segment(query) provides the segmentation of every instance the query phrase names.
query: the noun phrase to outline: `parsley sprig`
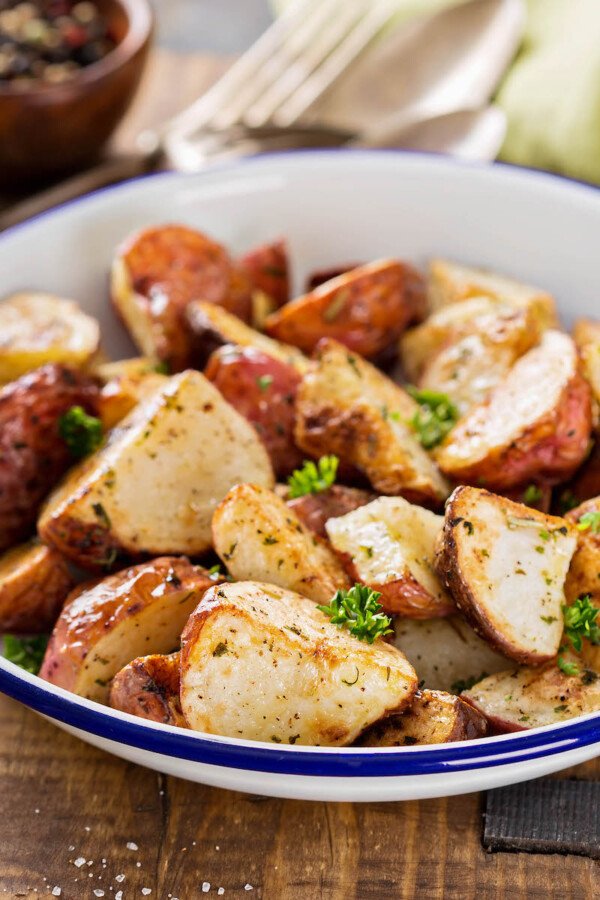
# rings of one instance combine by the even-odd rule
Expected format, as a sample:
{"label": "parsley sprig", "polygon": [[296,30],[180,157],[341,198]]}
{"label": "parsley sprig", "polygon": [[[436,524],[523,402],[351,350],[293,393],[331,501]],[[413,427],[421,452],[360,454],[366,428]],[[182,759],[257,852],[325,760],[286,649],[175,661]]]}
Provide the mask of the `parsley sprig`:
{"label": "parsley sprig", "polygon": [[319,605],[318,609],[330,618],[331,622],[339,627],[347,627],[352,634],[359,639],[371,644],[378,638],[392,632],[391,623],[391,618],[381,612],[382,608],[378,601],[381,594],[364,585],[356,584],[350,590],[338,590],[328,605]]}
{"label": "parsley sprig", "polygon": [[73,406],[58,419],[58,432],[67,445],[73,457],[80,459],[94,452],[102,444],[103,432],[101,419],[88,415],[81,406]]}
{"label": "parsley sprig", "polygon": [[305,461],[302,468],[294,471],[288,480],[289,490],[289,497],[293,499],[310,494],[315,494],[325,491],[335,483],[339,461],[335,455],[328,455],[320,458],[316,464],[312,461]]}
{"label": "parsley sprig", "polygon": [[583,514],[580,518],[576,526],[579,531],[590,531],[594,534],[600,533],[600,511],[590,511]]}
{"label": "parsley sprig", "polygon": [[459,417],[458,409],[446,394],[429,390],[421,390],[408,385],[407,390],[410,395],[419,405],[420,409],[416,411],[410,421],[412,427],[424,448],[430,449],[440,444],[456,423]]}
{"label": "parsley sprig", "polygon": [[[562,608],[564,623],[564,637],[568,640],[575,651],[579,653],[582,649],[584,638],[595,644],[600,644],[600,623],[596,622],[600,609],[592,603],[590,594],[586,594],[577,598],[572,605],[563,604]],[[573,676],[579,674],[579,670],[576,664],[566,660],[560,654],[557,659],[557,664],[560,670],[567,675]],[[562,645],[559,651],[564,651],[568,645]]]}
{"label": "parsley sprig", "polygon": [[21,638],[11,635],[5,635],[3,639],[4,645],[4,650],[3,654],[6,659],[33,674],[37,674],[41,667],[49,638],[47,635],[39,635],[32,637]]}

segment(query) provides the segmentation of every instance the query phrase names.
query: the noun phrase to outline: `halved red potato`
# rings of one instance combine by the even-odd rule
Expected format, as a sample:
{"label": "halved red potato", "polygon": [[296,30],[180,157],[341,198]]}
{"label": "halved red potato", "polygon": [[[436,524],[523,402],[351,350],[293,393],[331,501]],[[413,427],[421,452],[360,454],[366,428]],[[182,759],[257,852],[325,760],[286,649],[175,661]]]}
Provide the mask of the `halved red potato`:
{"label": "halved red potato", "polygon": [[37,542],[33,541],[13,548],[0,557],[0,633],[47,633],[53,625],[63,603],[74,584],[74,580],[63,557],[54,550]]}
{"label": "halved red potato", "polygon": [[473,707],[456,696],[440,691],[425,690],[417,692],[409,708],[403,714],[394,714],[372,725],[357,741],[358,746],[383,747],[440,744],[474,739],[484,737],[487,731],[487,719]]}
{"label": "halved red potato", "polygon": [[394,624],[394,643],[409,659],[417,671],[422,682],[428,688],[458,694],[468,684],[472,685],[490,674],[506,669],[512,663],[507,657],[499,653],[477,635],[468,623],[459,614],[448,617],[424,621],[413,619],[395,619]]}
{"label": "halved red potato", "polygon": [[182,713],[179,694],[180,688],[180,652],[167,655],[155,654],[136,658],[117,673],[111,681],[108,702],[112,708],[156,722],[187,728],[187,724]]}
{"label": "halved red potato", "polygon": [[181,706],[190,728],[213,734],[285,744],[344,746],[352,743],[365,728],[390,712],[403,710],[411,701],[417,686],[416,674],[401,652],[380,639],[369,645],[329,621],[310,600],[270,584],[243,582],[223,585],[208,591],[188,622],[182,637],[181,674]]}
{"label": "halved red potato", "polygon": [[270,243],[264,244],[250,250],[239,259],[238,266],[245,272],[253,287],[267,295],[272,302],[273,307],[277,308],[288,302],[290,298],[290,285],[289,262],[287,247],[285,240],[281,239]]}
{"label": "halved red potato", "polygon": [[588,452],[591,432],[591,403],[590,388],[579,372],[577,352],[572,340],[561,332],[550,330],[544,333],[540,344],[519,359],[504,379],[496,386],[487,402],[474,408],[460,420],[435,453],[440,469],[449,477],[459,482],[483,484],[493,490],[502,490],[534,480],[556,483],[569,477],[583,460]]}
{"label": "halved red potato", "polygon": [[540,668],[526,667],[507,671],[492,675],[463,693],[462,697],[482,713],[496,732],[514,732],[565,721],[575,717],[600,710],[600,676],[596,671],[582,667],[578,658],[569,656],[568,661],[578,665],[578,675],[567,676],[553,661]]}
{"label": "halved red potato", "polygon": [[595,605],[600,607],[600,497],[596,497],[580,505],[566,514],[565,518],[577,527],[577,548],[573,556],[565,584],[565,593],[568,604],[572,604],[579,596],[589,594]]}
{"label": "halved red potato", "polygon": [[100,364],[95,370],[94,374],[103,381],[98,400],[98,414],[105,430],[111,429],[129,413],[137,404],[166,383],[167,377],[151,359],[141,357]]}
{"label": "halved red potato", "polygon": [[290,302],[266,319],[265,328],[270,335],[310,354],[321,338],[328,337],[339,341],[351,350],[369,358],[376,356],[399,337],[412,317],[413,312],[406,298],[406,273],[404,264],[394,260],[382,260],[361,267],[327,282],[312,292]]}
{"label": "halved red potato", "polygon": [[74,301],[44,293],[34,292],[22,292],[9,297],[0,302],[0,383],[11,381],[30,371],[49,363],[68,364],[78,369],[88,363],[98,351],[100,339],[99,323],[93,318],[85,314]]}
{"label": "halved red potato", "polygon": [[306,527],[321,537],[327,537],[325,525],[327,520],[344,515],[369,503],[375,499],[375,495],[365,490],[334,484],[328,489],[316,494],[309,494],[286,501],[288,506]]}
{"label": "halved red potato", "polygon": [[213,544],[217,553],[235,579],[265,581],[299,593],[319,603],[328,603],[337,590],[348,588],[350,584],[342,565],[327,543],[305,527],[284,501],[273,492],[253,484],[240,484],[231,489],[214,513],[212,524]]}
{"label": "halved red potato", "polygon": [[539,664],[555,657],[560,645],[563,628],[562,606],[565,601],[564,584],[577,541],[575,528],[564,519],[548,515],[477,488],[463,486],[456,489],[446,505],[445,523],[437,560],[437,570],[452,594],[459,608],[476,631],[503,654],[522,663]]}
{"label": "halved red potato", "polygon": [[112,266],[111,293],[113,304],[129,330],[134,341],[144,355],[168,362],[172,371],[179,371],[190,363],[190,344],[185,312],[187,304],[194,299],[221,305],[242,318],[249,320],[251,312],[251,288],[244,273],[235,269],[225,248],[202,233],[182,225],[164,225],[146,229],[130,236],[118,249]]}
{"label": "halved red potato", "polygon": [[439,505],[449,493],[449,487],[430,456],[420,444],[409,423],[420,407],[405,391],[363,359],[336,341],[325,339],[319,345],[311,370],[304,375],[297,394],[295,439],[298,445],[314,457],[332,454],[363,472],[377,491],[384,494],[400,495],[417,502]]}
{"label": "halved red potato", "polygon": [[300,376],[293,367],[255,348],[227,345],[214,352],[210,358],[204,374],[219,390],[226,400],[253,425],[266,448],[276,474],[280,477],[285,477],[302,464],[303,456],[294,443],[295,401]]}
{"label": "halved red potato", "polygon": [[87,698],[103,702],[108,700],[110,681],[117,672],[134,659],[144,654],[167,653],[178,647],[182,630],[190,614],[198,604],[205,591],[220,579],[198,566],[194,566],[184,557],[161,557],[116,573],[90,585],[77,588],[67,601],[56,624],[39,674],[43,679]]}
{"label": "halved red potato", "polygon": [[595,439],[585,460],[569,481],[556,487],[553,496],[553,504],[558,514],[563,514],[584,502],[600,495],[600,443]]}
{"label": "halved red potato", "polygon": [[290,365],[302,374],[308,367],[309,361],[303,353],[296,348],[272,339],[256,330],[222,308],[213,304],[197,301],[189,304],[186,315],[194,338],[193,356],[195,365],[199,368],[203,368],[214,351],[225,345],[233,345],[241,347],[251,347],[285,364]]}
{"label": "halved red potato", "polygon": [[94,379],[74,369],[58,364],[50,364],[25,375],[0,389],[0,551],[30,536],[34,529],[40,504],[73,462],[72,454],[59,432],[59,420],[72,406],[81,406],[89,413],[95,413],[99,387]]}
{"label": "halved red potato", "polygon": [[508,303],[515,308],[520,309],[526,308],[533,309],[543,328],[556,328],[559,323],[555,302],[552,296],[544,290],[486,270],[469,267],[445,259],[433,259],[430,263],[427,290],[430,304],[433,311],[445,305],[464,301],[472,297],[485,296]]}
{"label": "halved red potato", "polygon": [[434,565],[436,540],[444,524],[444,518],[424,508],[414,505],[399,497],[382,497],[341,517],[328,519],[326,530],[332,545],[345,562],[351,580],[360,582],[381,593],[380,602],[386,612],[410,618],[429,619],[450,614],[456,611],[455,604],[435,573]]}
{"label": "halved red potato", "polygon": [[252,427],[201,373],[189,370],[167,379],[166,384],[137,406],[111,433],[107,444],[72,471],[69,477],[49,498],[37,524],[41,538],[84,567],[100,567],[112,563],[118,555],[178,553],[200,554],[211,547],[211,514],[232,485],[249,480],[270,487],[275,483],[272,468],[264,446]]}

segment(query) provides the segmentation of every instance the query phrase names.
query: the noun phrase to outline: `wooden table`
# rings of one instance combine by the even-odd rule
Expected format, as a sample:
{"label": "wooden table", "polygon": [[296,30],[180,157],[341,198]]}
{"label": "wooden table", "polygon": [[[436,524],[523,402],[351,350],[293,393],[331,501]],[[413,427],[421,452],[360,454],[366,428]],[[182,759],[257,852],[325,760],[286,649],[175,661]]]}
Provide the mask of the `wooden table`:
{"label": "wooden table", "polygon": [[[388,804],[330,804],[275,800],[225,792],[165,777],[106,755],[68,736],[13,701],[0,697],[0,893],[33,899],[60,887],[62,899],[95,898],[94,889],[113,899],[121,889],[125,900],[144,896],[142,889],[151,889],[150,900],[190,899],[204,896],[203,885],[210,885],[207,896],[217,896],[221,886],[225,897],[348,900],[399,898],[477,900],[512,900],[516,898],[587,900],[600,896],[599,864],[583,857],[521,854],[486,854],[481,847],[483,796],[477,794],[438,800]],[[224,60],[178,57],[162,52],[156,55],[137,103],[115,142],[117,148],[128,149],[138,128],[156,123],[197,95],[224,68]],[[600,778],[600,760],[577,768],[568,774],[581,778]]]}

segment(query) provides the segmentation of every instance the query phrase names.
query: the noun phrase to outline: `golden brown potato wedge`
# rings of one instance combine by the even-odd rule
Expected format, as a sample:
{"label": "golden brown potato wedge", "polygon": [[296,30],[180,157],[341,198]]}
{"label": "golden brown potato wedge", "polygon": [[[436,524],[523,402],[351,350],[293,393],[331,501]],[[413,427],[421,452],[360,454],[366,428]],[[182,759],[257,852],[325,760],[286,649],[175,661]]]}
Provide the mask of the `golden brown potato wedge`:
{"label": "golden brown potato wedge", "polygon": [[281,498],[271,491],[253,484],[241,484],[233,487],[217,508],[213,517],[212,528],[214,548],[235,579],[265,581],[293,591],[320,603],[327,603],[339,588],[349,588],[349,582],[343,567],[327,543],[306,528]]}
{"label": "golden brown potato wedge", "polygon": [[405,265],[399,261],[387,259],[374,262],[341,275],[287,304],[267,318],[265,325],[267,332],[275,338],[298,347],[305,352],[311,353],[321,338],[326,337],[334,339],[367,358],[375,357],[396,340],[412,318],[413,311],[407,298]]}
{"label": "golden brown potato wedge", "polygon": [[571,718],[600,710],[600,676],[593,670],[578,666],[578,675],[568,676],[553,661],[540,668],[526,667],[507,671],[492,675],[463,693],[462,697],[482,713],[487,719],[491,728],[497,732],[513,732],[541,726],[555,724]]}
{"label": "golden brown potato wedge", "polygon": [[111,434],[107,445],[74,470],[69,477],[50,497],[37,525],[43,540],[86,567],[102,566],[113,560],[116,554],[202,553],[211,546],[211,514],[232,485],[248,480],[269,487],[273,485],[274,478],[267,452],[252,426],[225,401],[217,389],[197,371],[186,371],[168,379],[165,385],[136,407]]}
{"label": "golden brown potato wedge", "polygon": [[434,311],[444,305],[464,301],[474,296],[485,296],[505,302],[518,309],[533,309],[543,329],[553,328],[559,325],[555,302],[552,296],[542,289],[518,282],[510,278],[481,269],[468,267],[445,259],[435,259],[430,262],[428,285],[428,296],[431,307]]}
{"label": "golden brown potato wedge", "polygon": [[409,659],[427,688],[457,693],[493,673],[504,670],[511,664],[510,660],[493,649],[486,641],[482,640],[459,614],[450,617],[425,621],[406,619],[396,619],[394,623],[394,643]]}
{"label": "golden brown potato wedge", "polygon": [[237,346],[254,348],[275,359],[293,367],[300,373],[306,371],[309,365],[309,360],[298,348],[286,345],[267,336],[252,328],[240,319],[218,306],[199,301],[189,303],[187,310],[187,318],[194,337],[194,362],[197,367],[204,368],[211,354],[220,347],[229,344]]}
{"label": "golden brown potato wedge", "polygon": [[563,626],[562,605],[565,601],[564,582],[576,545],[576,530],[565,519],[549,516],[481,489],[463,486],[456,489],[446,505],[445,525],[437,561],[438,574],[444,580],[460,609],[478,633],[503,654],[522,663],[540,664],[556,656],[561,640]]}
{"label": "golden brown potato wedge", "polygon": [[160,371],[161,367],[148,358],[138,357],[99,365],[94,373],[103,383],[98,400],[98,415],[101,419],[105,430],[111,429],[129,413],[137,404],[167,382],[166,374]]}
{"label": "golden brown potato wedge", "polygon": [[572,340],[562,332],[546,331],[539,345],[521,357],[493,391],[488,401],[476,407],[460,420],[436,452],[436,457],[441,469],[448,477],[460,482],[483,484],[493,490],[504,490],[536,479],[554,483],[569,478],[588,453],[591,428],[591,400],[589,386],[579,373],[577,353]]}
{"label": "golden brown potato wedge", "polygon": [[14,380],[26,373],[49,363],[60,363],[79,368],[88,363],[98,351],[100,339],[99,322],[82,312],[75,302],[49,294],[33,292],[13,294],[0,303],[0,383]]}
{"label": "golden brown potato wedge", "polygon": [[440,691],[425,690],[417,692],[410,707],[403,714],[394,714],[372,725],[357,741],[358,746],[385,747],[438,744],[468,740],[484,737],[487,731],[487,722],[483,714],[456,696]]}
{"label": "golden brown potato wedge", "polygon": [[600,421],[600,322],[587,319],[578,319],[575,324],[573,330],[573,338],[579,352],[582,363],[583,374],[590,385],[595,403],[595,427],[597,431]]}
{"label": "golden brown potato wedge", "polygon": [[217,387],[225,399],[252,424],[266,448],[277,476],[284,478],[302,465],[303,456],[294,443],[295,399],[300,376],[294,367],[255,348],[226,345],[212,354],[204,371],[205,376]]}
{"label": "golden brown potato wedge", "polygon": [[286,744],[337,746],[350,745],[367,726],[390,712],[404,709],[410,702],[417,686],[416,674],[401,652],[379,639],[371,646],[331,623],[312,602],[299,595],[269,584],[241,582],[223,585],[208,591],[188,622],[182,637],[181,676],[181,705],[187,721],[192,729],[226,736]]}
{"label": "golden brown potato wedge", "polygon": [[143,654],[168,653],[177,647],[185,623],[207,589],[220,579],[182,557],[162,557],[111,575],[90,586],[76,589],[66,603],[56,624],[47,649],[39,677],[87,698],[107,702],[111,678],[127,664]]}
{"label": "golden brown potato wedge", "polygon": [[72,368],[56,364],[50,364],[25,375],[0,389],[0,552],[31,535],[42,501],[73,462],[72,454],[59,432],[59,420],[72,406],[81,406],[89,413],[95,413],[99,389],[94,379]]}
{"label": "golden brown potato wedge", "polygon": [[112,266],[111,281],[112,302],[142,354],[168,362],[172,372],[183,370],[190,362],[190,339],[185,312],[187,304],[194,299],[221,305],[248,321],[251,313],[251,285],[242,271],[235,268],[224,247],[196,230],[180,225],[165,225],[146,229],[131,236],[119,247]]}
{"label": "golden brown potato wedge", "polygon": [[296,443],[315,458],[327,454],[334,454],[363,472],[377,491],[435,505],[441,503],[449,493],[448,485],[431,458],[420,444],[409,423],[419,408],[408,394],[370,364],[335,341],[324,339],[319,346],[311,370],[302,378],[297,397]]}
{"label": "golden brown potato wedge", "polygon": [[0,557],[0,633],[46,633],[51,629],[66,598],[75,582],[63,557],[54,550],[36,542],[30,542],[11,549]]}
{"label": "golden brown potato wedge", "polygon": [[271,301],[273,308],[277,308],[287,303],[290,298],[290,282],[289,261],[287,247],[285,240],[281,239],[270,243],[264,244],[249,251],[239,259],[238,265],[247,276],[253,288],[265,294]]}
{"label": "golden brown potato wedge", "polygon": [[287,499],[287,505],[298,517],[305,526],[321,537],[327,538],[327,534],[325,526],[328,519],[343,516],[375,499],[375,495],[365,490],[334,484],[328,490],[315,494],[308,494],[292,499]]}
{"label": "golden brown potato wedge", "polygon": [[600,606],[600,497],[586,501],[566,514],[565,518],[577,527],[577,547],[573,556],[565,584],[565,592],[567,603],[571,604],[581,595],[589,594],[595,605]]}
{"label": "golden brown potato wedge", "polygon": [[341,517],[328,519],[326,530],[332,545],[345,561],[351,580],[360,582],[381,593],[380,603],[386,612],[412,618],[427,619],[448,615],[457,610],[454,603],[434,570],[435,542],[445,522],[443,517],[398,497],[382,497]]}
{"label": "golden brown potato wedge", "polygon": [[179,694],[180,688],[180,652],[167,655],[157,654],[136,658],[117,673],[111,681],[108,704],[115,709],[153,721],[186,728],[187,724],[182,713]]}

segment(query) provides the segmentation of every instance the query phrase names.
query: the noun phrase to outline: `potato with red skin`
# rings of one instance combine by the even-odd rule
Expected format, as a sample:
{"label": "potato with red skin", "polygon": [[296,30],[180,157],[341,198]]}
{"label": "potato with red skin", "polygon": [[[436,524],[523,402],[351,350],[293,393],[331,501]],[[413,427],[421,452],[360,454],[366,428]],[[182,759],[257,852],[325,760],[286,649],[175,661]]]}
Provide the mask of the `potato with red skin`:
{"label": "potato with red skin", "polygon": [[592,422],[591,396],[589,386],[579,372],[577,353],[572,340],[563,333],[550,330],[544,334],[540,344],[520,358],[501,382],[495,388],[487,401],[475,407],[459,421],[435,454],[438,463],[444,474],[455,481],[470,484],[482,484],[492,490],[501,491],[535,480],[542,480],[550,484],[565,480],[575,471],[588,452]]}
{"label": "potato with red skin", "polygon": [[316,494],[307,494],[298,498],[287,499],[287,505],[298,517],[305,526],[321,537],[326,538],[327,534],[325,524],[328,519],[342,516],[369,503],[375,499],[376,495],[366,490],[335,484],[326,490]]}
{"label": "potato with red skin", "polygon": [[109,696],[109,704],[112,708],[152,721],[187,728],[187,723],[182,713],[179,694],[180,686],[180,652],[167,655],[156,654],[137,658],[120,670],[114,677],[111,684]]}
{"label": "potato with red skin", "polygon": [[73,462],[72,454],[59,433],[59,419],[73,406],[82,406],[88,413],[95,414],[99,386],[92,377],[60,364],[50,364],[25,375],[0,389],[0,551],[27,537],[33,532],[39,508],[43,500]]}
{"label": "potato with red skin", "polygon": [[225,399],[252,424],[265,445],[276,473],[280,477],[285,477],[302,464],[303,456],[295,445],[293,436],[295,417],[294,403],[300,377],[293,367],[264,353],[260,350],[249,347],[242,348],[229,345],[214,351],[203,374],[219,389]]}
{"label": "potato with red skin", "polygon": [[280,340],[298,347],[305,352],[312,352],[321,338],[328,337],[336,340],[366,358],[373,358],[395,342],[412,318],[412,311],[407,300],[407,272],[403,263],[393,260],[381,260],[356,269],[326,283],[310,293],[292,301],[268,317],[265,323],[267,333]]}
{"label": "potato with red skin", "polygon": [[76,589],[67,600],[57,621],[39,674],[41,678],[82,696],[103,702],[107,702],[111,678],[127,664],[144,653],[168,653],[178,645],[181,632],[189,616],[209,588],[223,579],[211,575],[201,567],[192,565],[187,558],[170,556],[158,558],[123,570],[100,580]]}
{"label": "potato with red skin", "polygon": [[381,747],[424,745],[447,743],[481,738],[487,734],[487,722],[483,714],[457,696],[440,691],[426,689],[416,693],[410,706],[406,712],[380,720],[365,731],[356,743],[360,746]]}
{"label": "potato with red skin", "polygon": [[315,270],[308,275],[306,279],[306,286],[305,293],[310,293],[327,282],[358,268],[362,267],[364,263],[359,263],[355,263],[336,266],[326,269]]}
{"label": "potato with red skin", "polygon": [[596,438],[587,457],[571,479],[556,489],[552,504],[556,507],[556,514],[561,515],[578,505],[588,500],[594,499],[600,495],[600,444]]}
{"label": "potato with red skin", "polygon": [[66,598],[74,584],[74,580],[64,559],[58,552],[37,542],[33,541],[13,548],[0,557],[0,633],[47,633],[52,627]]}
{"label": "potato with red skin", "polygon": [[570,606],[580,596],[588,594],[595,606],[600,607],[600,532],[592,527],[593,521],[587,520],[581,521],[584,516],[592,514],[600,515],[600,497],[596,497],[583,503],[565,515],[565,519],[576,525],[577,529],[577,547],[574,554],[565,583],[565,593],[567,602]]}
{"label": "potato with red skin", "polygon": [[190,336],[185,317],[186,305],[193,300],[202,300],[220,305],[247,321],[251,314],[251,285],[245,273],[235,266],[224,247],[200,232],[185,226],[172,224],[148,228],[131,236],[119,247],[112,267],[111,294],[114,306],[143,354],[167,362],[173,372],[184,369],[190,360]]}
{"label": "potato with red skin", "polygon": [[274,308],[279,308],[290,300],[290,286],[289,261],[287,247],[285,240],[281,239],[270,243],[264,244],[250,250],[238,260],[238,266],[246,275],[254,288],[263,292],[269,297],[273,304]]}

